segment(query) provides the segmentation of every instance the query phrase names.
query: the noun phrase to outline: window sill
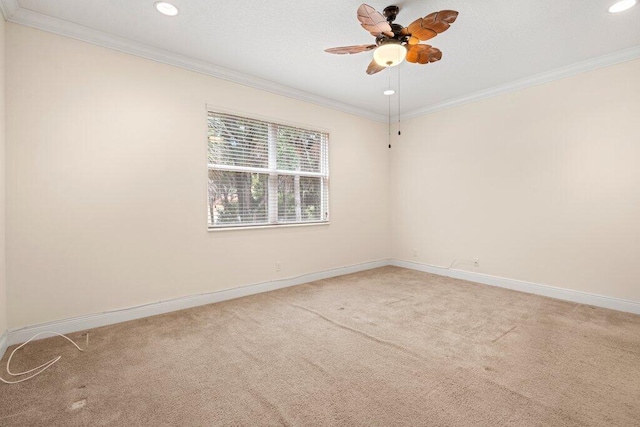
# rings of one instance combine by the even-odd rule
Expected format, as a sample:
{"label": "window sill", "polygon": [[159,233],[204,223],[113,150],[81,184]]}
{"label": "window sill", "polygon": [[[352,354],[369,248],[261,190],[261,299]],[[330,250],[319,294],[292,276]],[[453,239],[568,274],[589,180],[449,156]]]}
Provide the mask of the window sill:
{"label": "window sill", "polygon": [[269,229],[284,228],[298,227],[319,226],[328,225],[331,223],[328,221],[324,221],[320,222],[297,223],[287,224],[280,224],[258,225],[237,226],[219,227],[208,227],[209,232],[229,231],[244,230]]}

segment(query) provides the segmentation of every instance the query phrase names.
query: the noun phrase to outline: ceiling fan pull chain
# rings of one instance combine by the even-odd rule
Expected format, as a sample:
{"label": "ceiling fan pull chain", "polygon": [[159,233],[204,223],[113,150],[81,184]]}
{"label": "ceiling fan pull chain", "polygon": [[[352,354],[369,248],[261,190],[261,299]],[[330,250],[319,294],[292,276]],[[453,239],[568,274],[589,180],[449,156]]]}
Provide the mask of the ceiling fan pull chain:
{"label": "ceiling fan pull chain", "polygon": [[399,68],[397,72],[398,74],[397,86],[398,102],[398,136],[402,135],[401,134],[401,115],[400,94],[400,71]]}
{"label": "ceiling fan pull chain", "polygon": [[[388,96],[388,124],[389,130],[388,128],[389,136],[389,143],[388,147],[391,148],[391,119],[391,96]],[[388,88],[391,89],[391,67],[387,67],[388,71],[389,81]]]}

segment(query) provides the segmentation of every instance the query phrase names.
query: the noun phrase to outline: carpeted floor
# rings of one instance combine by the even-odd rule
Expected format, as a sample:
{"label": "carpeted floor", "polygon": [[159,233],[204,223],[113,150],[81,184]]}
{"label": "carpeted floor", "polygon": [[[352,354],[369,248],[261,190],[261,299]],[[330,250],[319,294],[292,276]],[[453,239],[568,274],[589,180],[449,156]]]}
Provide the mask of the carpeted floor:
{"label": "carpeted floor", "polygon": [[[37,341],[15,354],[15,369],[27,369],[61,354],[64,358],[44,374],[28,382],[11,386],[0,384],[0,426],[25,425],[158,426],[267,425],[317,426],[640,426],[640,316],[545,298],[394,267],[386,267],[221,303],[91,330],[89,351],[82,353],[60,337]],[[8,351],[0,364],[0,372],[4,378]],[[70,335],[84,344],[83,333]]]}

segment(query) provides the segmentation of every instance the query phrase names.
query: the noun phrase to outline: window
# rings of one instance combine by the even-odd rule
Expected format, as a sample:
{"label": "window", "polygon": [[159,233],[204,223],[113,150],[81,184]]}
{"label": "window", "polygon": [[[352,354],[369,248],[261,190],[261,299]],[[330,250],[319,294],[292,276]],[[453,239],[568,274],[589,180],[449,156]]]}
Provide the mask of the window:
{"label": "window", "polygon": [[208,227],[214,228],[312,223],[328,222],[328,192],[329,182],[328,159],[328,134],[321,132],[247,118],[224,113],[208,111]]}

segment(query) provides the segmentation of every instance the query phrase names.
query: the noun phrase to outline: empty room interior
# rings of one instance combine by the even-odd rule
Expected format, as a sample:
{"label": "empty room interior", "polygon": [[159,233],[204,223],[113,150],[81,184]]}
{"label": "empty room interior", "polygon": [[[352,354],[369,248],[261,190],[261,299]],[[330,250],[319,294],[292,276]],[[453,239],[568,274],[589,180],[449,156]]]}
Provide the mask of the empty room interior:
{"label": "empty room interior", "polygon": [[0,0],[0,319],[0,426],[640,426],[640,7],[635,0],[421,0],[350,2],[167,0]]}

